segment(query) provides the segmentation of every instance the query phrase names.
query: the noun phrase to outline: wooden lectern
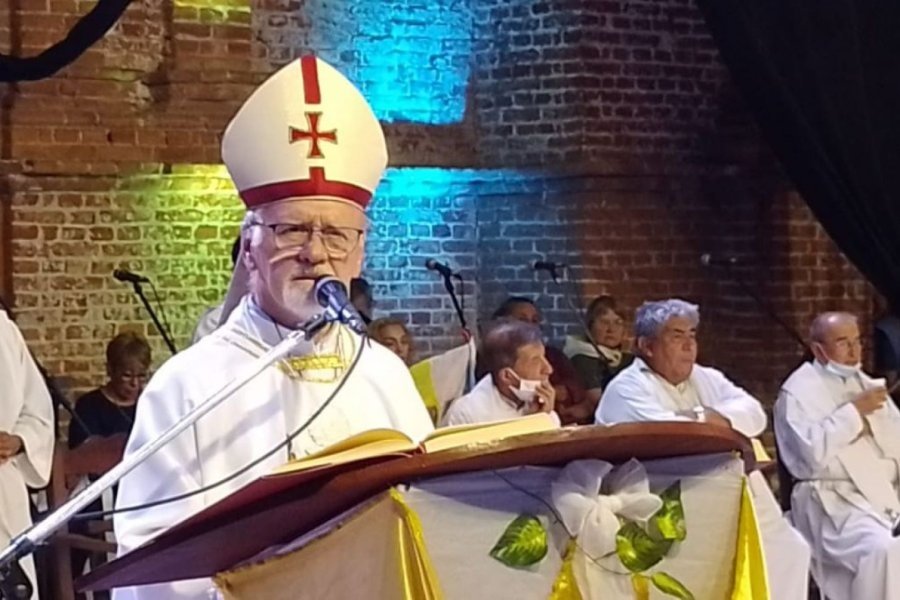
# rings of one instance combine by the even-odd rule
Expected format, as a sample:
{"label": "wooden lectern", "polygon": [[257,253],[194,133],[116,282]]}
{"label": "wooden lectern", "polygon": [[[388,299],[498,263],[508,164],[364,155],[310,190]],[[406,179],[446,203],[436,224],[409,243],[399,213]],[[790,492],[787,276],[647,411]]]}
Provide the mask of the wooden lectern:
{"label": "wooden lectern", "polygon": [[500,470],[527,465],[537,467],[559,467],[579,459],[600,459],[617,465],[634,458],[640,461],[708,455],[730,455],[742,459],[745,472],[754,468],[754,456],[750,441],[732,430],[698,423],[644,423],[571,428],[535,433],[484,444],[413,456],[381,456],[355,463],[260,478],[225,499],[169,529],[154,540],[124,556],[99,567],[79,580],[79,590],[95,590],[212,576],[227,571],[273,546],[288,543],[398,484],[427,481],[451,475]]}

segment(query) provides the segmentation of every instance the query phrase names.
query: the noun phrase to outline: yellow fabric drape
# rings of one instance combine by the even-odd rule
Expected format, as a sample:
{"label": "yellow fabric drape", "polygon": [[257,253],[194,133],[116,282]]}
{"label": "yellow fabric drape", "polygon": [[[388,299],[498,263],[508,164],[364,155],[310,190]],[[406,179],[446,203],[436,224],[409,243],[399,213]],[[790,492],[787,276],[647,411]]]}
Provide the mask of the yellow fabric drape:
{"label": "yellow fabric drape", "polygon": [[[214,579],[226,600],[318,600],[325,598],[364,598],[374,600],[443,600],[443,595],[435,571],[423,541],[423,534],[419,519],[397,491],[393,490],[380,495],[319,538],[293,552],[217,575]],[[352,574],[348,569],[348,565],[353,565]]]}
{"label": "yellow fabric drape", "polygon": [[751,498],[747,479],[745,476],[742,489],[734,573],[734,585],[731,596],[731,600],[769,600],[768,581],[755,511]]}
{"label": "yellow fabric drape", "polygon": [[393,487],[389,492],[399,514],[397,526],[398,546],[399,550],[398,565],[401,570],[401,579],[404,583],[404,600],[439,600],[443,597],[436,572],[424,543],[424,537],[420,521],[417,514],[405,502],[402,495]]}
{"label": "yellow fabric drape", "polygon": [[410,373],[413,379],[415,385],[420,394],[432,420],[436,425],[439,417],[439,404],[433,378],[432,369],[432,361],[424,361],[413,365],[410,369]]}
{"label": "yellow fabric drape", "polygon": [[577,550],[577,545],[575,539],[570,539],[567,545],[561,569],[555,580],[548,600],[583,600],[583,597],[578,587],[573,570],[573,562],[575,554]]}

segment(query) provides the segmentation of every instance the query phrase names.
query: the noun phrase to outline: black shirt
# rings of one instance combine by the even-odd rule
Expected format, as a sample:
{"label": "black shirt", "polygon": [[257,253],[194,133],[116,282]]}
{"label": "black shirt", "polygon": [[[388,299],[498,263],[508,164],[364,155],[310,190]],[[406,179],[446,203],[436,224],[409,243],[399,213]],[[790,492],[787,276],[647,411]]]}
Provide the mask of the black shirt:
{"label": "black shirt", "polygon": [[[84,424],[73,418],[69,424],[68,443],[70,449],[75,448],[92,436],[99,436],[106,437],[122,433],[129,434],[135,418],[135,405],[127,406],[119,406],[110,401],[99,388],[81,396],[75,403],[75,412]],[[85,432],[85,426],[90,430]]]}

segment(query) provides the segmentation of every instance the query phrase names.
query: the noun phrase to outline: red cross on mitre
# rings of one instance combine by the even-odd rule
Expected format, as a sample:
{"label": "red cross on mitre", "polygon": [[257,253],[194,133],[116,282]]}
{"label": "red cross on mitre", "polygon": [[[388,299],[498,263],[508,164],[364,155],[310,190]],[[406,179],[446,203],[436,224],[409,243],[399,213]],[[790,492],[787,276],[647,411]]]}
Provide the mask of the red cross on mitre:
{"label": "red cross on mitre", "polygon": [[320,112],[305,112],[308,125],[308,131],[300,130],[294,127],[289,127],[289,143],[293,143],[304,140],[308,140],[311,142],[307,158],[325,158],[319,146],[319,141],[322,140],[337,144],[337,131],[333,129],[329,131],[319,131],[319,119],[322,113]]}

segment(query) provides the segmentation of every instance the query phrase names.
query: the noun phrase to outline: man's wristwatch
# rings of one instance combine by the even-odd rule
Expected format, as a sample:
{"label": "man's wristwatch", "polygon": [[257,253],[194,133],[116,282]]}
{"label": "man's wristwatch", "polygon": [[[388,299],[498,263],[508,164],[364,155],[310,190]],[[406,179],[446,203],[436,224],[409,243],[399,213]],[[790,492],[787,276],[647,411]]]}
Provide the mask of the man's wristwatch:
{"label": "man's wristwatch", "polygon": [[706,419],[705,408],[702,406],[698,406],[693,408],[694,415],[697,422],[705,423]]}

